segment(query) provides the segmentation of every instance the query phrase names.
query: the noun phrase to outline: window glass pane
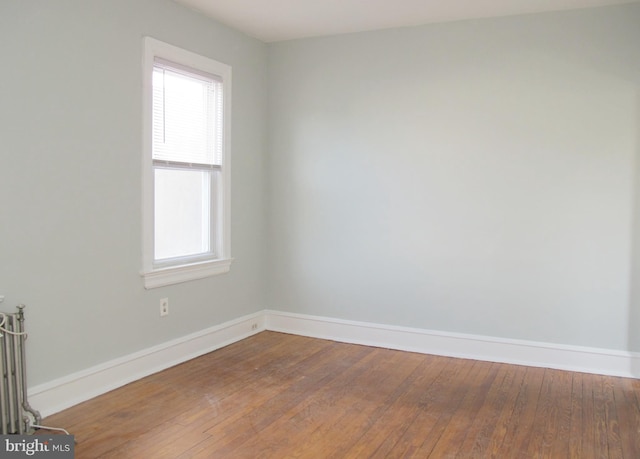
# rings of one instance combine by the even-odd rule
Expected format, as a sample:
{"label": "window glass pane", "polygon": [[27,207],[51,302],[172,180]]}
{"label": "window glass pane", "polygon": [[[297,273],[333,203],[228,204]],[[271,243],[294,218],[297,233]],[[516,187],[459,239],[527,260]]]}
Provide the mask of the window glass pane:
{"label": "window glass pane", "polygon": [[211,206],[210,200],[211,172],[207,171],[190,169],[172,169],[159,167],[154,169],[155,181],[155,220],[154,224],[155,260],[207,253],[210,249],[209,227]]}

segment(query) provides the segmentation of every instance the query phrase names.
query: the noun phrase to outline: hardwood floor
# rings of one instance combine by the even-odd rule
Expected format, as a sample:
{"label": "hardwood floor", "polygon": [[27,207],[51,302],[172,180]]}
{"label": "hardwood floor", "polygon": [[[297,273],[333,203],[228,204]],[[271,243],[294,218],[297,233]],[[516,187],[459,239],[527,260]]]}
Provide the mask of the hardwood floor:
{"label": "hardwood floor", "polygon": [[463,458],[640,458],[640,381],[636,380],[434,356],[347,344],[265,331],[240,342],[133,383],[44,419],[43,424],[64,427],[77,437],[76,458],[366,458],[370,457]]}

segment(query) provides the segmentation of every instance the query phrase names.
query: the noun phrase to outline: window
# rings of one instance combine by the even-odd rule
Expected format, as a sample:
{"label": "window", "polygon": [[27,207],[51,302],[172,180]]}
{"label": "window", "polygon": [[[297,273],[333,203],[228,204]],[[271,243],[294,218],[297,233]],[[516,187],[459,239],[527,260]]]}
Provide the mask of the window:
{"label": "window", "polygon": [[143,231],[144,261],[143,276],[146,289],[158,287],[228,272],[231,265],[229,237],[229,118],[231,75],[231,67],[213,60],[147,37],[144,44],[144,131],[143,166]]}

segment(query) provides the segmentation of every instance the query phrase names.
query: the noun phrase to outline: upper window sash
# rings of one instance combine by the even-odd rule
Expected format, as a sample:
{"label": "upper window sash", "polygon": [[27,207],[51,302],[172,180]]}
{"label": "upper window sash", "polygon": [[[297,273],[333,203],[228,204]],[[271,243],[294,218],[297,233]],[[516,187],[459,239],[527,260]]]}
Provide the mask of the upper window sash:
{"label": "upper window sash", "polygon": [[162,60],[155,59],[153,67],[153,159],[190,163],[222,165],[224,120],[223,117],[223,82],[219,77],[185,69],[185,67]]}

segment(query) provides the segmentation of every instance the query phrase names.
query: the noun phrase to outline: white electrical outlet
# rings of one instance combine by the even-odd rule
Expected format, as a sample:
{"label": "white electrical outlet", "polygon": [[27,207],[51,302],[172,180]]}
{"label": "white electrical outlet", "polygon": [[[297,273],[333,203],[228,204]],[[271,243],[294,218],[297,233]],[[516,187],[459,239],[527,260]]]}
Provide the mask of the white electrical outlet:
{"label": "white electrical outlet", "polygon": [[257,325],[255,322],[253,325],[252,323],[251,330],[257,330]]}
{"label": "white electrical outlet", "polygon": [[168,315],[169,313],[169,302],[168,298],[164,298],[160,299],[160,316],[163,317]]}

